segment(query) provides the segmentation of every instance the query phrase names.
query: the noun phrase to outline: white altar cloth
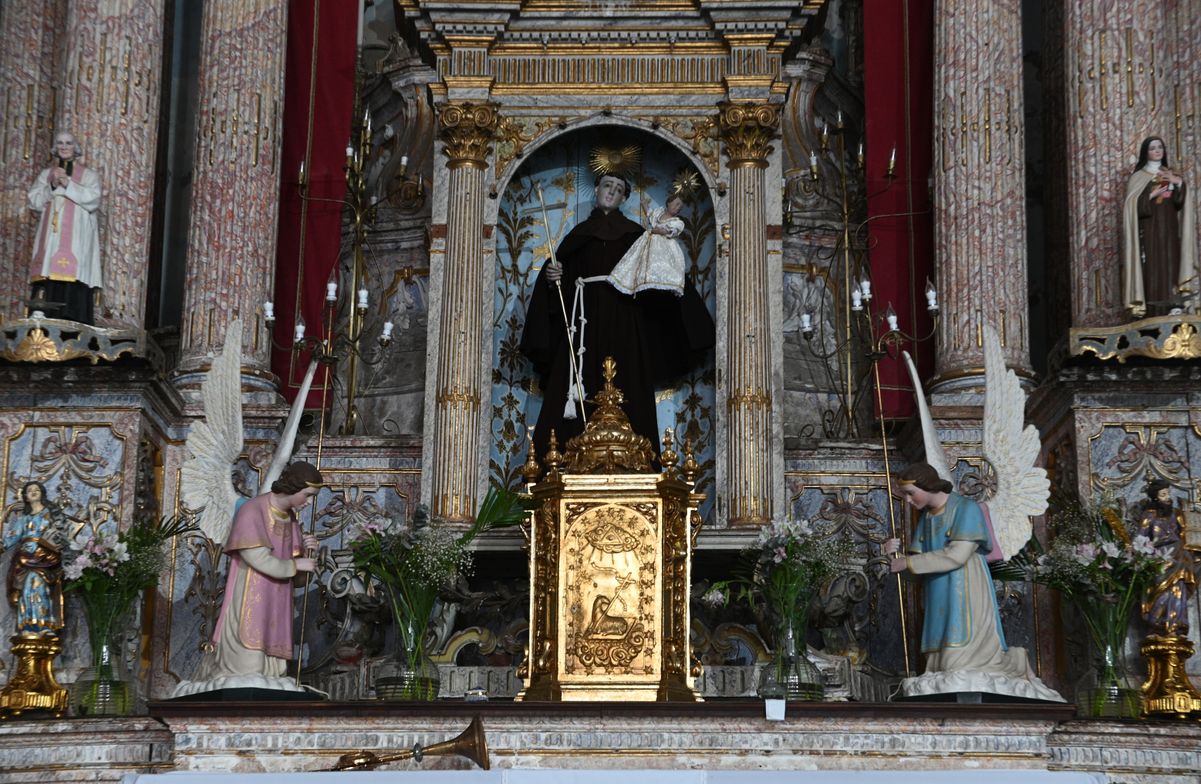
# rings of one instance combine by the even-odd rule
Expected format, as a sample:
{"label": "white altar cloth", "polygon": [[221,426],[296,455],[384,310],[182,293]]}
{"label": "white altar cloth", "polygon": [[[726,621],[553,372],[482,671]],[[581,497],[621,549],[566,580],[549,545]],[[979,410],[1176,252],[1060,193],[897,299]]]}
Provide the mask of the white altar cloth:
{"label": "white altar cloth", "polygon": [[733,771],[520,769],[512,768],[483,771],[357,771],[301,773],[198,773],[128,774],[121,784],[612,784],[616,781],[626,784],[794,784],[1011,784],[1019,781],[1023,784],[1099,784],[1108,780],[1102,773],[1016,769],[913,771]]}

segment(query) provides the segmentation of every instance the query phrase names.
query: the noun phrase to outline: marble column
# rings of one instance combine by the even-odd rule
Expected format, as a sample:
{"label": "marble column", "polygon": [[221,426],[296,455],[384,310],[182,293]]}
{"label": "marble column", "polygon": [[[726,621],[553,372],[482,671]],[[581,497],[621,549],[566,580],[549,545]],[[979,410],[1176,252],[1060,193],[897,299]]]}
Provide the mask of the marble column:
{"label": "marble column", "polygon": [[1029,356],[1021,32],[1020,3],[1016,0],[965,0],[937,4],[935,39],[934,157],[936,284],[942,306],[935,387],[983,376],[982,324],[993,323],[1000,335],[1007,364],[1021,374],[1031,372]]}
{"label": "marble column", "polygon": [[[1105,326],[1129,321],[1131,317],[1122,305],[1121,276],[1121,209],[1126,180],[1134,167],[1142,138],[1160,134],[1168,143],[1168,161],[1174,166],[1180,159],[1179,139],[1174,132],[1174,99],[1179,96],[1170,77],[1173,40],[1181,31],[1164,18],[1163,4],[1148,0],[1114,3],[1103,0],[1080,0],[1064,4],[1063,41],[1051,43],[1062,49],[1067,92],[1065,104],[1067,173],[1066,189],[1069,214],[1070,283],[1073,326]],[[1195,18],[1182,29],[1196,31]]]}
{"label": "marble column", "polygon": [[439,130],[447,160],[446,242],[440,301],[434,423],[431,457],[431,515],[451,521],[468,522],[474,517],[478,487],[478,456],[480,445],[480,410],[486,379],[481,358],[491,352],[483,342],[486,287],[482,285],[485,275],[482,247],[484,182],[491,141],[499,119],[492,103],[450,103],[439,108]]}
{"label": "marble column", "polygon": [[63,40],[67,63],[57,126],[73,133],[84,149],[83,162],[99,172],[103,191],[100,213],[100,248],[104,286],[96,318],[99,325],[139,329],[143,324],[151,226],[162,63],[164,0],[72,0]]}
{"label": "marble column", "polygon": [[726,315],[728,348],[726,361],[727,423],[726,485],[728,489],[728,525],[761,525],[771,520],[773,491],[772,482],[773,405],[772,384],[773,333],[770,327],[770,284],[768,270],[766,180],[771,141],[781,123],[777,105],[765,103],[728,103],[720,105],[720,129],[726,149],[730,182],[729,266]]}
{"label": "marble column", "polygon": [[24,301],[29,295],[32,246],[37,217],[28,207],[27,192],[37,174],[48,161],[54,128],[54,117],[63,60],[59,55],[61,33],[66,17],[66,0],[6,4],[0,16],[0,123],[0,292],[0,322],[24,316]]}
{"label": "marble column", "polygon": [[287,4],[233,0],[211,0],[205,3],[202,23],[198,113],[184,308],[181,326],[181,359],[176,382],[188,386],[191,372],[206,368],[209,354],[222,348],[227,322],[239,315],[243,321],[243,377],[264,379],[273,387],[269,366],[268,335],[263,323],[261,303],[271,298],[276,257],[279,176],[278,165],[286,38]]}

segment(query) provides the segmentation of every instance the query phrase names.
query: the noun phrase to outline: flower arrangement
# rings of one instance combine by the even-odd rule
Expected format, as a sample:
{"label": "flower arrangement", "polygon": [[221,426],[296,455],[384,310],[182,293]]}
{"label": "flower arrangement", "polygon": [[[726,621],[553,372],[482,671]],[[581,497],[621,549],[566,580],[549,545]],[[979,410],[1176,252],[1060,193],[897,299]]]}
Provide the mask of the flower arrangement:
{"label": "flower arrangement", "polygon": [[775,521],[761,530],[755,546],[744,550],[731,578],[715,583],[702,594],[701,601],[712,606],[725,605],[732,601],[748,604],[754,611],[762,607],[774,628],[771,641],[774,649],[772,661],[761,673],[759,695],[766,698],[819,700],[823,697],[822,675],[804,653],[810,599],[827,581],[846,568],[852,557],[852,545],[848,540],[819,532],[808,520],[796,521]]}
{"label": "flower arrangement", "polygon": [[776,624],[797,621],[802,628],[806,620],[809,599],[827,581],[845,568],[852,558],[852,544],[845,539],[828,536],[817,531],[809,521],[796,521],[776,521],[761,529],[756,545],[744,551],[732,577],[715,583],[702,595],[701,601],[712,606],[727,604],[731,601],[743,602],[753,607],[763,605]]}
{"label": "flower arrangement", "polygon": [[[423,508],[419,508],[408,526],[395,522],[382,526],[370,522],[357,528],[349,544],[356,568],[382,587],[390,605],[400,638],[402,665],[410,672],[428,671],[425,662],[426,633],[437,598],[451,588],[458,579],[471,573],[473,561],[468,545],[483,531],[520,524],[525,515],[525,501],[519,494],[493,487],[489,490],[472,525],[461,533],[429,517]],[[403,698],[430,700],[436,698],[437,686],[431,677],[414,678],[403,686]]]}
{"label": "flower arrangement", "polygon": [[87,684],[79,705],[82,713],[125,713],[129,708],[128,688],[114,689],[106,683],[113,679],[111,642],[135,602],[145,590],[156,586],[168,560],[166,544],[173,538],[196,529],[196,525],[181,517],[168,517],[158,521],[148,519],[136,522],[128,530],[115,534],[105,531],[95,532],[86,528],[70,542],[64,565],[65,592],[77,592],[82,602],[89,633],[95,680],[80,679]]}
{"label": "flower arrangement", "polygon": [[1131,615],[1135,605],[1158,580],[1161,573],[1171,562],[1171,554],[1158,551],[1147,536],[1130,534],[1112,498],[1102,497],[1087,505],[1073,496],[1055,496],[1052,500],[1046,524],[1052,543],[1047,549],[1035,538],[996,575],[1001,578],[1024,579],[1055,589],[1074,607],[1076,616],[1082,620],[1102,661],[1101,684],[1107,688],[1124,687],[1124,669],[1121,659]]}

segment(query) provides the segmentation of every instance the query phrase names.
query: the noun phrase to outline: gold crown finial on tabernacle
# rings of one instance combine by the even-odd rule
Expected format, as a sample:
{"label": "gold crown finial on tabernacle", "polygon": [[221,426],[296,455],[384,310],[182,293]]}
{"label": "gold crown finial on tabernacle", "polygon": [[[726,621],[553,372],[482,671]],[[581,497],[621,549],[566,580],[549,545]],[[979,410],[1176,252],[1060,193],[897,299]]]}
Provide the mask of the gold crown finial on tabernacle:
{"label": "gold crown finial on tabernacle", "polygon": [[614,384],[618,365],[612,357],[605,357],[602,363],[603,389],[595,395],[597,406],[595,413],[591,415],[583,433],[570,439],[566,446],[565,462],[568,473],[578,474],[597,473],[637,473],[650,471],[654,457],[654,450],[650,440],[634,431],[621,405],[624,400],[623,392]]}

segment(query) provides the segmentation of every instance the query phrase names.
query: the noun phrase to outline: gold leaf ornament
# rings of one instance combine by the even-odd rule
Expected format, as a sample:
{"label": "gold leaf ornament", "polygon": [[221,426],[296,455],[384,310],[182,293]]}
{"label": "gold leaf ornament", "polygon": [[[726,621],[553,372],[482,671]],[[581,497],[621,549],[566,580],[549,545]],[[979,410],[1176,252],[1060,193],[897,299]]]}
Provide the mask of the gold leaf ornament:
{"label": "gold leaf ornament", "polygon": [[592,150],[589,161],[589,167],[596,174],[602,176],[608,175],[623,176],[637,170],[641,157],[641,149],[636,145],[628,145],[621,148],[600,146]]}

